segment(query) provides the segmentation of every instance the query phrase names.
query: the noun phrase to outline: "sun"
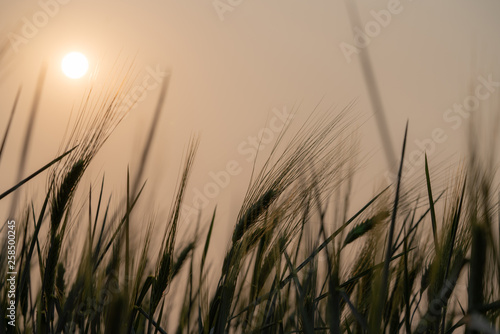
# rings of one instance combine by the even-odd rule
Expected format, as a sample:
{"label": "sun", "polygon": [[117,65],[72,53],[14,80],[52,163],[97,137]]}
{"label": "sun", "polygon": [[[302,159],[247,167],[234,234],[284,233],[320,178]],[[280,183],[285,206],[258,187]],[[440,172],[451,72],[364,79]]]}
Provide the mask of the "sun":
{"label": "sun", "polygon": [[71,52],[64,57],[62,61],[61,66],[63,72],[68,78],[76,79],[80,78],[85,75],[87,71],[89,66],[87,58],[82,53],[78,52]]}

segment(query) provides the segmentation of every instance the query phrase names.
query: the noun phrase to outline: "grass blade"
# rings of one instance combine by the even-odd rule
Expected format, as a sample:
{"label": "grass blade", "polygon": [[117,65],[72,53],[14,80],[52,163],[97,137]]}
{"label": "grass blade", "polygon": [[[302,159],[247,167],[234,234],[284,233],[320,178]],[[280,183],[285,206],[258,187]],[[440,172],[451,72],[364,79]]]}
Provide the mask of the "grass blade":
{"label": "grass blade", "polygon": [[387,292],[389,284],[389,268],[391,260],[393,247],[393,238],[399,201],[401,181],[402,176],[405,153],[408,129],[408,123],[407,121],[404,137],[397,183],[395,199],[387,240],[387,245],[384,266],[382,273],[380,285],[379,297],[376,308],[374,310],[374,317],[371,324],[371,330],[376,333],[380,330],[382,323],[383,310],[387,299]]}
{"label": "grass blade", "polygon": [[7,124],[0,149],[0,161],[2,156],[2,155],[8,136],[12,122],[18,102],[20,96],[21,90],[22,87],[19,87],[14,102]]}
{"label": "grass blade", "polygon": [[0,200],[16,190],[27,182],[29,181],[62,159],[74,150],[76,147],[72,149],[63,154],[57,158],[48,163],[29,176],[22,180],[14,186],[1,194],[0,195]]}
{"label": "grass blade", "polygon": [[433,235],[435,248],[439,250],[438,240],[437,233],[437,227],[435,210],[433,197],[432,192],[430,177],[428,163],[427,155],[425,152],[425,169],[427,188],[428,192],[429,204],[431,218]]}

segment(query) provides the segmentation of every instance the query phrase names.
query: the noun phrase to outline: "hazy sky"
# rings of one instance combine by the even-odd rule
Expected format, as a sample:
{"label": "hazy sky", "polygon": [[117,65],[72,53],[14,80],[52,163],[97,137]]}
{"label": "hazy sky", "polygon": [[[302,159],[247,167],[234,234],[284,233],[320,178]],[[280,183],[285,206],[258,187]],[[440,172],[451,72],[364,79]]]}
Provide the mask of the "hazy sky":
{"label": "hazy sky", "polygon": [[[366,35],[363,45],[354,40],[344,1],[249,1],[245,0],[197,1],[115,1],[71,0],[12,1],[0,0],[0,32],[8,43],[8,52],[1,64],[0,91],[0,132],[4,128],[17,88],[23,85],[19,108],[1,167],[0,190],[14,184],[18,155],[36,80],[43,61],[48,63],[48,71],[33,137],[27,171],[31,171],[55,157],[72,107],[76,107],[89,83],[88,77],[73,81],[61,75],[60,64],[62,57],[70,51],[80,51],[88,56],[92,70],[100,60],[104,68],[116,60],[135,59],[135,70],[140,83],[146,76],[159,76],[167,70],[171,73],[168,95],[147,173],[157,197],[156,208],[168,207],[170,200],[158,200],[170,195],[190,134],[201,134],[201,144],[188,197],[188,203],[212,181],[212,176],[232,165],[235,174],[227,187],[222,187],[206,208],[222,202],[221,216],[229,219],[234,216],[251,172],[249,137],[256,137],[268,121],[299,106],[292,128],[298,127],[321,100],[318,113],[327,112],[334,105],[338,111],[353,100],[357,100],[353,110],[362,116],[354,126],[361,142],[360,159],[368,159],[355,184],[357,204],[367,198],[385,181],[386,160],[364,82],[357,51],[368,48],[376,75],[395,149],[399,155],[406,120],[410,122],[408,150],[417,161],[422,150],[417,144],[434,137],[435,149],[429,151],[430,161],[444,169],[455,164],[465,146],[465,114],[453,106],[480,103],[477,112],[492,113],[498,105],[500,74],[498,67],[500,52],[500,2],[493,0],[466,1],[404,0],[356,1],[363,25],[357,28]],[[127,163],[134,167],[133,157],[140,151],[159,93],[159,88],[148,91],[139,104],[122,123],[91,166],[88,179],[95,181],[106,171],[110,190],[123,194]],[[44,179],[25,188],[31,194],[46,187]],[[482,99],[471,97],[478,90]],[[269,146],[261,152],[264,156],[270,152]]]}

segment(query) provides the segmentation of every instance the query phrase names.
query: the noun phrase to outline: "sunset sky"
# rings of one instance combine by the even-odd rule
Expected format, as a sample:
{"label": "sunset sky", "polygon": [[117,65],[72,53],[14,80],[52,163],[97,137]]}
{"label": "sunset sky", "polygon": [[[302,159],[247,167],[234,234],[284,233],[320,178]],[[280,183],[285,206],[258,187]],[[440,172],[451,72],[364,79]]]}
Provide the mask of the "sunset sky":
{"label": "sunset sky", "polygon": [[[385,109],[388,126],[396,155],[400,153],[405,123],[409,120],[408,154],[421,161],[423,144],[433,138],[435,148],[427,151],[431,164],[451,177],[466,149],[466,113],[454,106],[479,103],[478,111],[490,116],[498,110],[500,93],[500,38],[500,2],[491,0],[468,1],[400,0],[356,1],[363,25],[357,30],[365,33],[367,45],[356,45],[344,1],[211,1],[136,1],[55,0],[17,1],[0,0],[0,35],[8,45],[0,74],[0,125],[3,132],[18,86],[23,86],[18,109],[2,165],[1,190],[14,184],[18,156],[39,72],[44,62],[49,66],[34,130],[26,174],[56,157],[72,107],[77,109],[97,65],[101,66],[95,80],[104,85],[107,71],[116,62],[123,64],[133,63],[138,85],[149,78],[151,87],[110,138],[90,167],[89,180],[96,183],[105,171],[110,190],[123,193],[127,164],[134,168],[134,158],[141,150],[160,91],[160,82],[170,74],[168,94],[146,174],[161,211],[170,201],[157,200],[170,197],[190,135],[200,134],[201,143],[187,200],[191,202],[220,171],[232,170],[231,179],[207,205],[207,210],[219,202],[222,216],[229,221],[235,217],[252,169],[251,139],[272,122],[277,130],[287,113],[296,111],[290,131],[297,129],[319,103],[316,113],[338,112],[355,99],[353,113],[360,115],[352,127],[360,141],[360,159],[364,164],[355,181],[354,205],[360,204],[386,182],[387,163],[363,77],[358,51],[366,48],[369,52]],[[89,71],[80,79],[67,78],[60,69],[63,57],[74,50],[88,57]],[[33,193],[47,185],[39,180],[26,186],[25,191]],[[270,152],[270,143],[260,153],[263,158]],[[418,164],[417,172],[420,176],[424,169]],[[478,91],[481,98],[471,98]]]}

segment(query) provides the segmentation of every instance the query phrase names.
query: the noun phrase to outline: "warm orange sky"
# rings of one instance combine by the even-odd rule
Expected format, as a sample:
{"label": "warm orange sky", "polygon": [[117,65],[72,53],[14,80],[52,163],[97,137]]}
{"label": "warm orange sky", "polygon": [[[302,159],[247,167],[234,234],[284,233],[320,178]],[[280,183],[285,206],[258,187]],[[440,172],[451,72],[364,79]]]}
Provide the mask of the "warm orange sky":
{"label": "warm orange sky", "polygon": [[[67,79],[60,71],[60,60],[69,51],[79,51],[88,55],[91,70],[100,59],[106,64],[117,59],[124,60],[134,58],[138,79],[170,70],[172,74],[168,96],[148,174],[158,195],[168,194],[179,169],[181,155],[191,134],[200,132],[202,141],[191,185],[200,190],[231,162],[235,161],[241,170],[210,204],[222,203],[221,215],[227,218],[234,215],[251,171],[251,164],[243,152],[248,138],[256,135],[275,114],[273,110],[290,110],[300,104],[294,123],[297,128],[321,99],[320,113],[336,105],[338,111],[354,99],[358,100],[354,110],[363,116],[357,126],[361,144],[361,158],[369,158],[356,183],[356,195],[360,202],[371,195],[376,187],[384,182],[385,162],[384,153],[365,87],[358,55],[352,53],[349,62],[340,46],[355,45],[344,1],[211,1],[108,1],[80,0],[0,1],[0,33],[11,41],[0,79],[0,123],[2,132],[18,86],[24,86],[6,156],[1,165],[0,190],[13,184],[17,156],[38,73],[44,59],[49,66],[27,168],[29,172],[53,158],[57,151],[71,108],[81,97],[88,83],[88,76],[78,80]],[[465,121],[454,105],[472,103],[471,92],[479,89],[481,96],[490,93],[479,105],[489,114],[500,96],[498,61],[500,54],[500,2],[494,1],[375,0],[357,2],[362,21],[380,29],[372,34],[368,47],[380,89],[395,150],[399,153],[406,120],[410,120],[408,152],[418,158],[421,151],[416,142],[435,137],[436,147],[429,160],[444,169],[449,165],[454,166],[465,146]],[[138,106],[120,126],[91,166],[89,178],[96,181],[106,170],[110,188],[119,193],[124,189],[126,166],[140,149],[160,90],[151,89]],[[32,192],[45,188],[44,181],[27,185],[25,189]],[[382,21],[386,11],[391,11],[390,22]],[[187,196],[190,202],[195,195],[194,190]]]}

